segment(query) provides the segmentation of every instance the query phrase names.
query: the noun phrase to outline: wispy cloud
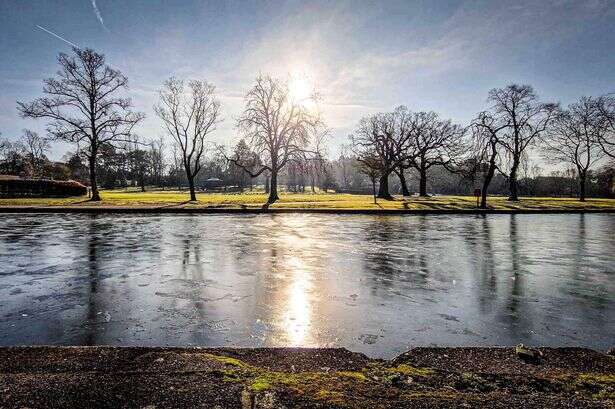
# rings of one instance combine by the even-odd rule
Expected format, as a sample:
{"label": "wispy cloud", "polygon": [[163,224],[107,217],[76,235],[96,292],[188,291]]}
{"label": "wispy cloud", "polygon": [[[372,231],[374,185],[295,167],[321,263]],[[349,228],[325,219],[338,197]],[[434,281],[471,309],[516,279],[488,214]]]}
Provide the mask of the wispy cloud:
{"label": "wispy cloud", "polygon": [[78,45],[72,42],[53,32],[39,25],[36,25],[36,27],[55,37],[74,47],[79,48],[80,48]]}
{"label": "wispy cloud", "polygon": [[107,31],[109,31],[105,25],[102,15],[96,4],[96,0],[91,0],[91,3],[94,11],[98,20],[103,28]]}

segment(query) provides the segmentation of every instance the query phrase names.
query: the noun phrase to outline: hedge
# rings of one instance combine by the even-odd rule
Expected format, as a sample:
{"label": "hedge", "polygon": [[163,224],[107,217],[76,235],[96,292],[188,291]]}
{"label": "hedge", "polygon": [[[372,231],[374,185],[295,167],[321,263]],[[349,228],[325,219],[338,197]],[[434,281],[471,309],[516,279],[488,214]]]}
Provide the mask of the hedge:
{"label": "hedge", "polygon": [[81,196],[87,194],[87,187],[76,181],[62,181],[42,179],[4,179],[0,178],[0,197],[5,198],[34,197],[60,197]]}

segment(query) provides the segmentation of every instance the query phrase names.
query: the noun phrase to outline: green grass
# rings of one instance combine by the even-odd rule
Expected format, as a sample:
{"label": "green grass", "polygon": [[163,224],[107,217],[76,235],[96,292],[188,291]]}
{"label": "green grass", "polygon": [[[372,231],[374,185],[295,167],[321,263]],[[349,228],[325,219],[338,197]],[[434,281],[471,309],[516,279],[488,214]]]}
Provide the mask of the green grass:
{"label": "green grass", "polygon": [[[65,198],[40,198],[0,199],[0,206],[83,206],[176,207],[259,208],[266,202],[267,195],[261,192],[236,194],[226,193],[197,193],[197,202],[189,202],[189,194],[184,191],[156,191],[144,192],[120,190],[106,190],[101,192],[102,202],[89,202],[87,197]],[[476,205],[476,198],[468,196],[438,196],[426,198],[413,197],[404,199],[399,197],[391,201],[379,199],[377,204],[373,204],[373,198],[369,195],[358,195],[327,193],[281,193],[279,201],[269,208],[324,209],[353,209],[358,210],[397,209],[420,210],[452,210],[473,209]],[[588,199],[585,203],[573,198],[524,197],[518,202],[510,202],[504,197],[492,197],[487,201],[491,209],[546,209],[568,210],[575,209],[615,209],[615,199]]]}

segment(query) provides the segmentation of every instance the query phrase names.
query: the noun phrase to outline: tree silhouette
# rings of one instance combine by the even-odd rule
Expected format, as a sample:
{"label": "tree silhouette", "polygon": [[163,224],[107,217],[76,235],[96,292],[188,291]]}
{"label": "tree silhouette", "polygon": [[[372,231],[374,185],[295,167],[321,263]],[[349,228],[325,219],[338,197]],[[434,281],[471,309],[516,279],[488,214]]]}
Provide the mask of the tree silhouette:
{"label": "tree silhouette", "polygon": [[513,84],[504,88],[492,89],[489,93],[488,101],[492,104],[491,113],[497,120],[508,124],[500,143],[505,150],[510,165],[508,174],[510,194],[509,200],[518,201],[518,187],[517,179],[519,166],[522,158],[528,147],[532,146],[543,134],[551,123],[557,111],[557,105],[552,103],[541,103],[531,86]]}
{"label": "tree silhouette", "polygon": [[272,204],[279,199],[277,188],[279,172],[291,161],[299,159],[309,152],[310,140],[317,134],[323,125],[317,112],[309,108],[307,102],[294,99],[290,92],[288,81],[261,75],[257,77],[254,85],[245,96],[245,107],[237,122],[238,127],[244,135],[244,139],[250,150],[258,156],[260,163],[256,165],[251,161],[247,163],[232,157],[226,159],[240,167],[254,178],[265,172],[270,173],[270,184],[269,195],[266,206]]}
{"label": "tree silhouette", "polygon": [[216,125],[219,121],[220,103],[215,94],[215,87],[206,81],[194,80],[189,81],[187,87],[183,80],[172,77],[166,81],[159,92],[160,102],[154,106],[155,113],[162,121],[165,129],[179,149],[179,155],[187,177],[190,191],[190,201],[196,201],[195,186],[195,179],[203,165],[204,154],[206,150],[206,143],[208,135],[215,130]]}
{"label": "tree silhouette", "polygon": [[23,118],[45,118],[51,120],[47,128],[48,133],[55,139],[80,144],[85,143],[85,148],[81,148],[89,163],[90,182],[93,201],[100,201],[96,175],[98,151],[104,146],[127,140],[131,134],[133,127],[144,118],[144,114],[131,111],[131,99],[118,96],[119,92],[128,87],[128,80],[121,72],[106,65],[105,56],[90,49],[73,48],[73,55],[60,53],[58,59],[60,66],[55,78],[44,79],[43,93],[48,96],[38,98],[29,103],[17,102],[18,108]]}
{"label": "tree silhouette", "polygon": [[579,201],[585,201],[586,195],[586,182],[589,169],[606,155],[606,151],[601,149],[600,138],[601,119],[595,99],[583,97],[577,102],[570,105],[567,110],[562,110],[556,117],[543,146],[543,154],[546,160],[557,163],[564,162],[571,163],[576,168],[579,179]]}

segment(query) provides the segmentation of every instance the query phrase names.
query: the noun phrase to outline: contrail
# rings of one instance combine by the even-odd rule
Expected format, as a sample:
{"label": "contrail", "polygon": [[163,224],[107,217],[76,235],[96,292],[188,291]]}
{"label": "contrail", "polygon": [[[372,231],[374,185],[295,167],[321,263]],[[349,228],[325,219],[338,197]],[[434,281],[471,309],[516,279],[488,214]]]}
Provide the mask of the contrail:
{"label": "contrail", "polygon": [[47,29],[39,25],[36,25],[36,27],[67,43],[76,48],[80,48],[79,46],[72,42],[67,40],[59,35],[58,35]]}
{"label": "contrail", "polygon": [[104,22],[102,15],[99,10],[96,3],[96,0],[91,0],[91,3],[98,20],[103,28],[107,31],[109,31],[105,25]]}

